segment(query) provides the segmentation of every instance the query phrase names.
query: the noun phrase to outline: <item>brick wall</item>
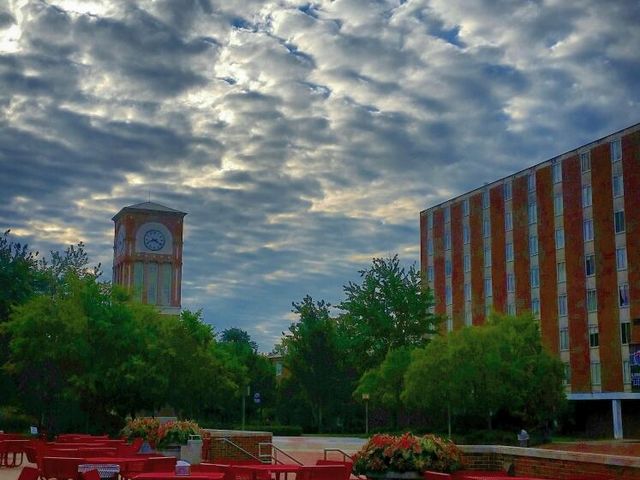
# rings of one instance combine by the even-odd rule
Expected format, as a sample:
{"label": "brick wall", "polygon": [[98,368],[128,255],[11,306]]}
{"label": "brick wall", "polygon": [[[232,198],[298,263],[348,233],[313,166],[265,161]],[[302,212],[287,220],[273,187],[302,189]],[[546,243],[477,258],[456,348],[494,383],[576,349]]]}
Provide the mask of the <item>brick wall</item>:
{"label": "brick wall", "polygon": [[[214,463],[222,460],[243,461],[248,461],[253,460],[252,455],[259,458],[260,454],[265,455],[271,455],[271,447],[266,445],[259,449],[259,443],[272,444],[272,434],[268,432],[229,431],[221,430],[206,430],[211,433],[210,454],[209,461]],[[231,442],[241,448],[240,450],[229,442]],[[251,454],[251,455],[244,453],[241,449]]]}
{"label": "brick wall", "polygon": [[614,480],[640,480],[640,458],[608,455],[528,448],[496,446],[460,446],[464,456],[465,468],[477,470],[506,470],[510,464],[513,464],[515,476],[530,476],[558,480],[581,478],[589,479],[602,478]]}

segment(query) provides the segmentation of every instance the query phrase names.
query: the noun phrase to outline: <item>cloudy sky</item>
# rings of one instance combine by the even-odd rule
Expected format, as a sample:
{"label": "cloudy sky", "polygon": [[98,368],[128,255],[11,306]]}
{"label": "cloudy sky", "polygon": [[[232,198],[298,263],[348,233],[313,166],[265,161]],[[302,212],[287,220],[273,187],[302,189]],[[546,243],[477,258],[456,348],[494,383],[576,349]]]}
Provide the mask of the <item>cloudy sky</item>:
{"label": "cloudy sky", "polygon": [[186,212],[183,307],[204,310],[205,318],[219,331],[234,325],[246,329],[267,352],[291,321],[291,303],[307,294],[335,303],[342,299],[342,286],[375,256],[397,253],[406,264],[419,261],[418,212],[433,204],[640,121],[640,5],[639,1],[411,0],[281,0],[33,1],[1,0],[0,13],[0,228],[11,228],[14,238],[44,252],[84,240],[93,260],[102,262],[108,280],[112,261],[113,216],[121,207],[150,199]]}

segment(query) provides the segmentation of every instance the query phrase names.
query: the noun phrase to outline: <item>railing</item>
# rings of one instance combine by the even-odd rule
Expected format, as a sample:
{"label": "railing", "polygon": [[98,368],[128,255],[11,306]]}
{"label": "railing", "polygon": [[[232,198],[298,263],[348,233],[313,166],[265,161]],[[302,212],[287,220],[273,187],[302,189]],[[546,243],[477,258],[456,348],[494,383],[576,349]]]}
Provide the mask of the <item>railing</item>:
{"label": "railing", "polygon": [[[302,466],[304,464],[298,460],[272,443],[268,442],[262,442],[258,444],[258,450],[261,463],[269,463],[272,461],[276,464],[282,464],[285,463],[278,458],[278,452],[295,463]],[[263,454],[262,449],[263,445],[265,447],[270,447],[271,453]],[[266,462],[265,459],[269,459]]]}
{"label": "railing", "polygon": [[251,458],[261,463],[265,463],[258,457],[257,457],[250,452],[238,445],[234,442],[226,437],[223,437],[218,439],[218,440],[226,443],[230,445]]}
{"label": "railing", "polygon": [[348,454],[342,450],[337,448],[325,448],[324,451],[324,460],[327,460],[327,453],[330,452],[337,452],[341,454],[342,456],[342,461],[346,461],[348,459],[349,461],[353,461],[352,457]]}
{"label": "railing", "polygon": [[[342,460],[343,462],[348,461],[353,462],[353,457],[342,450],[337,448],[325,448],[324,451],[324,460],[328,460],[327,456],[328,452],[337,452],[341,454],[342,456]],[[360,480],[366,480],[366,476],[358,475],[352,473],[352,477],[351,478],[355,477]]]}

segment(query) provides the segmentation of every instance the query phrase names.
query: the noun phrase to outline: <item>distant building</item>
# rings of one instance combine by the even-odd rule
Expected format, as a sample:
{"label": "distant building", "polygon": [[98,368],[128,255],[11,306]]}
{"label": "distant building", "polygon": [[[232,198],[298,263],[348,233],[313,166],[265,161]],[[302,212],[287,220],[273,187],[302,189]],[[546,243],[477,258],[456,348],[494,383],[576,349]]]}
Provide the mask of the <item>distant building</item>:
{"label": "distant building", "polygon": [[[640,405],[640,123],[430,208],[420,213],[421,267],[434,291],[437,313],[446,315],[448,330],[484,323],[491,310],[515,315],[529,310],[539,319],[544,345],[564,362],[567,395],[570,400],[598,400],[610,402],[610,407],[599,411],[611,415],[614,437],[622,438],[622,401],[635,411]],[[579,408],[594,408],[598,402],[580,403]]]}
{"label": "distant building", "polygon": [[289,370],[285,367],[284,360],[284,356],[281,354],[271,353],[267,355],[267,357],[274,368],[277,383],[283,379],[289,377]]}
{"label": "distant building", "polygon": [[123,208],[111,219],[115,222],[114,244],[113,283],[124,286],[132,291],[135,298],[141,302],[158,306],[164,314],[180,314],[181,304],[182,258],[183,236],[183,218],[187,214],[153,202],[145,202]]}

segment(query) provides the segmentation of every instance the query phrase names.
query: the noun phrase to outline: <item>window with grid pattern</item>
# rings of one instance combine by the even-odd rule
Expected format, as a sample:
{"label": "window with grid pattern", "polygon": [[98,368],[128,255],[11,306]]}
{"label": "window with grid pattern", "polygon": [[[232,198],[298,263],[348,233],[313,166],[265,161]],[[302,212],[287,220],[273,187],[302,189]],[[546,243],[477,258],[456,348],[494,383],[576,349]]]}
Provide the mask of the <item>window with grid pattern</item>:
{"label": "window with grid pattern", "polygon": [[599,330],[597,325],[589,325],[589,343],[590,347],[594,348],[599,346]]}
{"label": "window with grid pattern", "polygon": [[629,305],[629,287],[628,283],[624,283],[620,285],[619,286],[619,306],[622,307],[628,307]]}
{"label": "window with grid pattern", "polygon": [[559,228],[555,230],[555,237],[556,249],[560,249],[565,247],[564,239],[564,230],[563,228]]}
{"label": "window with grid pattern", "polygon": [[592,385],[600,385],[601,383],[601,366],[600,362],[592,362],[591,365],[591,381]]}
{"label": "window with grid pattern", "polygon": [[625,232],[625,219],[624,210],[619,210],[614,213],[614,222],[615,232],[616,234]]}
{"label": "window with grid pattern", "polygon": [[588,290],[587,291],[587,311],[590,312],[596,312],[597,310],[597,299],[596,290],[594,289],[590,289]]}
{"label": "window with grid pattern", "polygon": [[558,297],[558,315],[562,317],[563,316],[567,316],[567,295],[565,294],[560,294]]}
{"label": "window with grid pattern", "polygon": [[505,248],[505,257],[507,262],[510,262],[514,260],[514,258],[513,243],[509,242],[507,242]]}
{"label": "window with grid pattern", "polygon": [[584,185],[582,188],[582,205],[583,207],[587,207],[592,205],[592,190],[591,185]]}
{"label": "window with grid pattern", "polygon": [[621,174],[617,175],[614,175],[612,180],[612,184],[613,196],[615,197],[619,197],[623,195],[624,193],[623,178]]}
{"label": "window with grid pattern", "polygon": [[587,276],[591,276],[595,275],[595,257],[592,253],[591,255],[587,255],[585,258],[585,275]]}
{"label": "window with grid pattern", "polygon": [[567,327],[564,327],[560,329],[559,341],[560,339],[560,349],[561,351],[565,351],[569,349],[569,332]]}
{"label": "window with grid pattern", "polygon": [[594,239],[593,220],[589,218],[583,221],[583,231],[584,241],[591,241]]}
{"label": "window with grid pattern", "polygon": [[612,162],[616,162],[622,159],[622,154],[621,143],[620,139],[617,139],[612,141],[610,145],[611,147],[611,158]]}
{"label": "window with grid pattern", "polygon": [[557,216],[562,215],[563,211],[563,198],[562,193],[556,193],[554,196],[554,214]]}
{"label": "window with grid pattern", "polygon": [[581,172],[583,173],[591,170],[590,153],[589,151],[580,153]]}
{"label": "window with grid pattern", "polygon": [[566,281],[566,263],[564,262],[558,262],[557,265],[557,283],[565,283]]}
{"label": "window with grid pattern", "polygon": [[561,164],[559,160],[557,160],[553,162],[552,170],[553,174],[553,181],[554,183],[558,183],[562,181],[562,168]]}

